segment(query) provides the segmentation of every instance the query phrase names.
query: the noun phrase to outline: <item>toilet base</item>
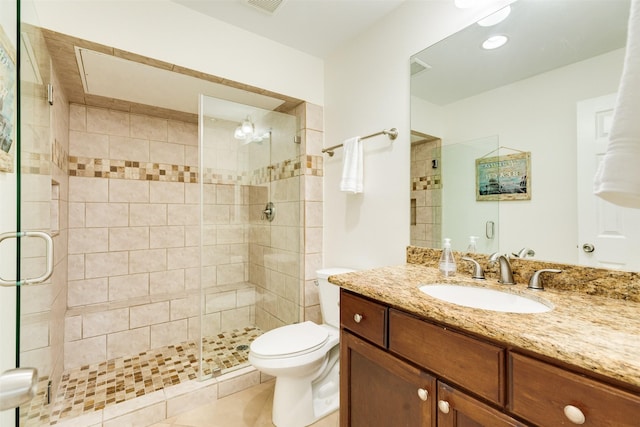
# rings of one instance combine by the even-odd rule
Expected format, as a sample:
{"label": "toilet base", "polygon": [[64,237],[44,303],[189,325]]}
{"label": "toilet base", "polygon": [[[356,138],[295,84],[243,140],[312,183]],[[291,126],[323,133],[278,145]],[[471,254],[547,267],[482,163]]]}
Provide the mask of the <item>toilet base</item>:
{"label": "toilet base", "polygon": [[300,378],[280,376],[276,377],[272,415],[272,422],[277,427],[300,427],[309,425],[337,410],[339,406],[339,346],[335,346],[330,352],[327,362],[330,367],[323,375],[311,382],[300,381]]}

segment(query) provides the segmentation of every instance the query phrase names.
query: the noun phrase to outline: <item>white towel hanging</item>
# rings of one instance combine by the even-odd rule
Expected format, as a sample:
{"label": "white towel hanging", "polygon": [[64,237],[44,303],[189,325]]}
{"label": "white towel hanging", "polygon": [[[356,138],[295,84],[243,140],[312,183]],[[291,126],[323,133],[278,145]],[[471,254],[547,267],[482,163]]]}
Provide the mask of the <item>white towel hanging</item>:
{"label": "white towel hanging", "polygon": [[640,0],[632,0],[624,65],[617,98],[608,146],[603,159],[596,174],[594,182],[594,194],[614,204],[624,207],[640,208],[640,139],[640,78],[640,12]]}
{"label": "white towel hanging", "polygon": [[342,176],[340,184],[340,190],[345,192],[358,193],[363,193],[363,145],[360,137],[356,136],[348,139],[344,141],[343,168]]}

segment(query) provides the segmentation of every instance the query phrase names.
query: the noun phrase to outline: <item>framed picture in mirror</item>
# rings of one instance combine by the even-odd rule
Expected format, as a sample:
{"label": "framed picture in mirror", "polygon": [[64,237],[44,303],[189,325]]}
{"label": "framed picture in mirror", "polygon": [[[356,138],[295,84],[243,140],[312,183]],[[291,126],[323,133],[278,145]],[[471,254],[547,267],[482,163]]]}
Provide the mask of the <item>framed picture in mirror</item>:
{"label": "framed picture in mirror", "polygon": [[16,92],[16,54],[11,44],[2,27],[0,27],[0,171],[5,172],[13,172],[13,150],[11,150],[14,145],[15,135],[14,123],[15,121],[16,100],[15,96]]}
{"label": "framed picture in mirror", "polygon": [[531,200],[531,177],[530,152],[520,152],[520,153],[479,158],[475,160],[476,176],[476,201],[496,201]]}

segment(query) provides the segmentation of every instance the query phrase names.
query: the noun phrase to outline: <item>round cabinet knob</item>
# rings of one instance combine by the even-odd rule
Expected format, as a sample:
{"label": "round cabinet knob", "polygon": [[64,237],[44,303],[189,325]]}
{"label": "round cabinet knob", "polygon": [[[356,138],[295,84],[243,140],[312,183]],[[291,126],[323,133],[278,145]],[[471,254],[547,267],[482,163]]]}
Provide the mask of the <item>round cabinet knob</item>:
{"label": "round cabinet knob", "polygon": [[419,388],[417,392],[419,397],[422,401],[427,401],[428,399],[428,391],[422,388]]}
{"label": "round cabinet knob", "polygon": [[448,414],[450,411],[450,406],[448,402],[443,400],[439,400],[441,401],[438,401],[438,407],[441,412],[445,414]]}
{"label": "round cabinet knob", "polygon": [[566,405],[564,408],[564,413],[568,420],[575,424],[580,425],[585,423],[586,419],[582,411],[578,408],[572,405]]}
{"label": "round cabinet knob", "polygon": [[363,317],[361,314],[356,313],[353,318],[356,323],[360,323],[362,321]]}

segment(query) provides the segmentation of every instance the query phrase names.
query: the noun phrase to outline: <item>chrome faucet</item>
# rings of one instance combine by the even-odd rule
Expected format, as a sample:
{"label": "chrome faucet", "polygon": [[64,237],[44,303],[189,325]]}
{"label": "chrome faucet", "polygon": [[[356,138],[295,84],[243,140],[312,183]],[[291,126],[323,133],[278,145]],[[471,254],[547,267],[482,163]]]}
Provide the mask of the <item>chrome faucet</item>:
{"label": "chrome faucet", "polygon": [[525,247],[526,248],[522,248],[518,253],[512,253],[515,257],[520,258],[524,258],[531,257],[535,256],[535,251],[529,248]]}
{"label": "chrome faucet", "polygon": [[499,262],[500,277],[499,282],[503,284],[508,284],[510,285],[515,284],[513,277],[511,266],[509,261],[507,255],[503,254],[495,253],[490,256],[489,261],[490,265],[493,265],[496,261]]}

